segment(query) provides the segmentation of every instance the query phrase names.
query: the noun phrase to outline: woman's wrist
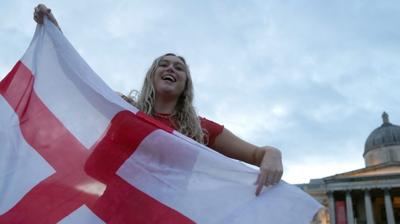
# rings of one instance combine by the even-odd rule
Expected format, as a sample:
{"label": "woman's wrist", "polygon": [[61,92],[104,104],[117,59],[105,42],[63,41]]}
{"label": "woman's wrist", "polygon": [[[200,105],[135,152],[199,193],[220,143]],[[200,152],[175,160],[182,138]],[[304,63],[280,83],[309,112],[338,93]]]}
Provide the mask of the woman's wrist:
{"label": "woman's wrist", "polygon": [[260,147],[256,147],[253,149],[252,156],[252,160],[251,164],[256,166],[260,167],[262,161],[266,151],[262,148]]}
{"label": "woman's wrist", "polygon": [[263,161],[265,156],[273,157],[280,160],[282,159],[281,151],[278,149],[274,147],[269,146],[266,146],[262,147],[257,147],[254,151],[254,159],[255,165],[256,165],[260,167]]}

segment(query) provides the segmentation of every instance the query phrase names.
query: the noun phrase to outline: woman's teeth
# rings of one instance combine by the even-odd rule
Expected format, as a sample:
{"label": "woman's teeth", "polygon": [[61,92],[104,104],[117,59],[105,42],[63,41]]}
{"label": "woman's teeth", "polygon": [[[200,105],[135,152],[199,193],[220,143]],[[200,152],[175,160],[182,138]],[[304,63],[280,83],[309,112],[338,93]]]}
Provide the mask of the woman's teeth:
{"label": "woman's teeth", "polygon": [[167,75],[165,76],[163,76],[162,79],[165,80],[173,82],[177,81],[176,80],[173,76]]}

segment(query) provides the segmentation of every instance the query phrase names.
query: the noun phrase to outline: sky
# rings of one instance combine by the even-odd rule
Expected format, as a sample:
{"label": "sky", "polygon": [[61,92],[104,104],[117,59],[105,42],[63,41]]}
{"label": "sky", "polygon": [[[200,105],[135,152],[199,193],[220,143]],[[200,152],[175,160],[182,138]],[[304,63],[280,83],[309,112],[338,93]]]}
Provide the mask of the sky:
{"label": "sky", "polygon": [[[284,170],[283,179],[291,183],[307,183],[310,179],[321,178],[364,167],[363,152],[366,139],[373,130],[382,124],[381,114],[386,110],[392,123],[400,124],[400,100],[398,87],[400,82],[400,1],[339,0],[335,1],[300,0],[196,1],[134,1],[124,0],[52,1],[41,1],[51,8],[61,27],[63,33],[88,63],[109,86],[116,91],[127,93],[131,90],[140,90],[145,73],[155,58],[169,52],[184,56],[190,67],[195,89],[195,106],[199,114],[219,123],[243,139],[259,146],[272,145],[282,150]],[[36,24],[33,20],[33,8],[40,2],[27,0],[0,0],[0,79],[4,77],[24,53],[33,35]]]}

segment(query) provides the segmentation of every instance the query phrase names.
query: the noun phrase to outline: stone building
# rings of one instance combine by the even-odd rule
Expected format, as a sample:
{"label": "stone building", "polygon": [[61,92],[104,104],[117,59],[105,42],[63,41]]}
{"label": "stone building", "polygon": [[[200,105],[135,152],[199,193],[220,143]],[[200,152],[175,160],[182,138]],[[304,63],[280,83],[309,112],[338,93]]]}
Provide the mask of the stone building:
{"label": "stone building", "polygon": [[326,213],[320,214],[320,223],[326,223],[351,224],[356,223],[377,224],[386,223],[391,224],[400,223],[400,126],[391,124],[387,113],[382,114],[383,121],[382,125],[374,130],[368,137],[365,144],[365,148],[363,156],[365,161],[365,168],[360,169],[338,174],[320,179],[312,179],[309,184],[304,184],[298,186],[313,196],[324,205],[326,206]]}

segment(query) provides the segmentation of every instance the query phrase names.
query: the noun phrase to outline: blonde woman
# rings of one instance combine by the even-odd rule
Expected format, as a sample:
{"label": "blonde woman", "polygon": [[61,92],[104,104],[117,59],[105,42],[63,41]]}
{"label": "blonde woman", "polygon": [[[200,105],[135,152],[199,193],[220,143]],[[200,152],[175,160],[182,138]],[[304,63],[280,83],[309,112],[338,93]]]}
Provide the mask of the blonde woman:
{"label": "blonde woman", "polygon": [[[152,65],[146,75],[142,89],[137,99],[130,97],[123,96],[123,98],[147,114],[166,125],[199,142],[206,145],[224,155],[260,167],[260,172],[256,181],[257,186],[255,191],[255,195],[259,195],[263,187],[275,184],[280,181],[283,171],[281,153],[278,149],[268,146],[258,147],[243,140],[236,136],[223,126],[204,118],[199,117],[196,113],[192,104],[193,100],[193,85],[189,69],[184,58],[173,54],[166,54],[154,60]],[[45,15],[59,28],[58,24],[50,9],[41,3],[35,8],[34,19],[37,23],[42,23]]]}

